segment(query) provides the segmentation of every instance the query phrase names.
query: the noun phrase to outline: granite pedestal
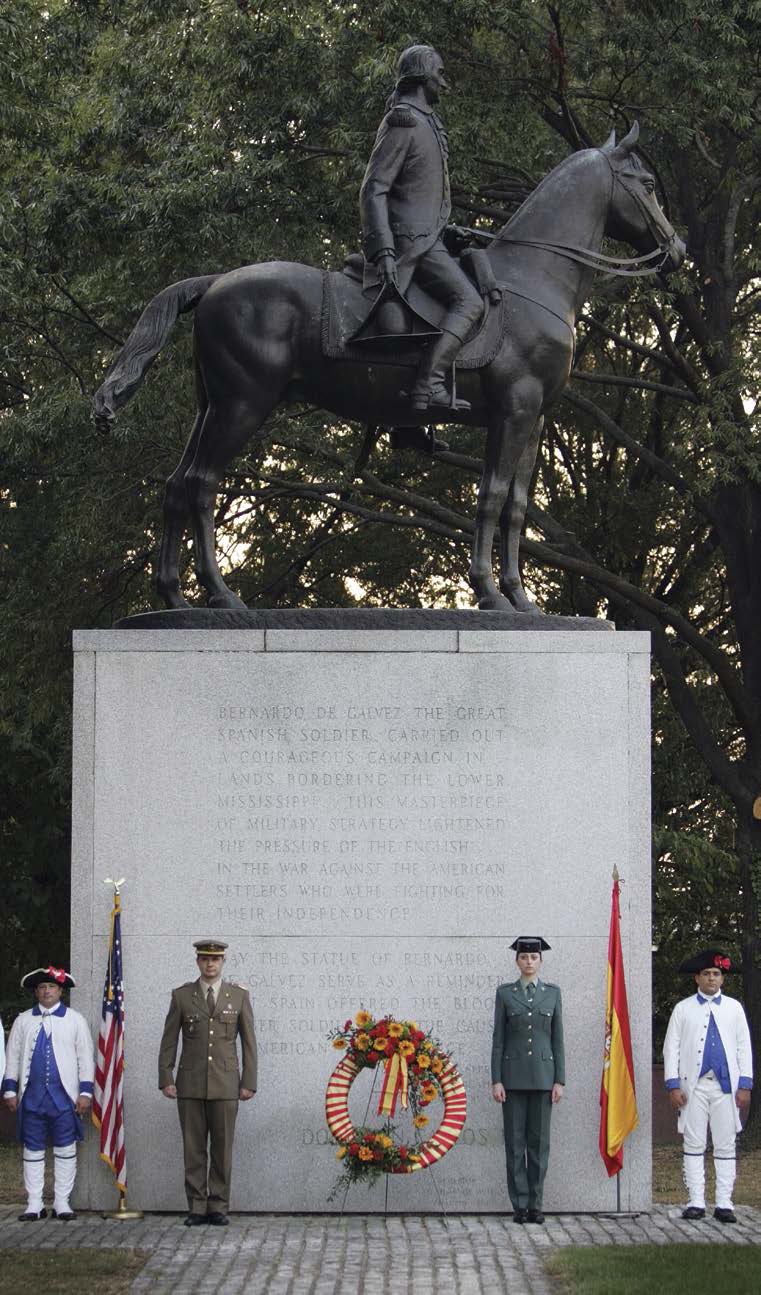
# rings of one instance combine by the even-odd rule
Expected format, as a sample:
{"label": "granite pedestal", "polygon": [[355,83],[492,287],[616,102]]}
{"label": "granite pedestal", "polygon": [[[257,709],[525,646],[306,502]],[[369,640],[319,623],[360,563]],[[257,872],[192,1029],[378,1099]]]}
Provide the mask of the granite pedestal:
{"label": "granite pedestal", "polygon": [[[239,1110],[232,1209],[255,1211],[323,1211],[338,1168],[324,1120],[325,1083],[338,1059],[325,1034],[360,1008],[416,1019],[449,1045],[469,1091],[469,1114],[464,1136],[434,1172],[390,1179],[388,1206],[393,1211],[439,1210],[507,1211],[501,1113],[490,1097],[489,1056],[495,986],[516,975],[509,943],[519,933],[542,933],[552,946],[542,972],[563,989],[568,1081],[565,1098],[554,1113],[546,1210],[613,1209],[617,1195],[597,1151],[612,866],[622,875],[622,923],[641,1125],[626,1145],[621,1205],[637,1209],[650,1205],[650,1023],[649,642],[645,634],[607,632],[265,628],[83,631],[76,633],[71,963],[79,984],[72,1003],[98,1028],[111,899],[104,877],[123,877],[123,939],[126,982],[126,1115],[130,1204],[147,1210],[184,1208],[181,1148],[176,1108],[157,1088],[156,1055],[171,987],[196,977],[192,940],[217,936],[230,943],[226,974],[252,991],[260,1053],[259,1092]],[[82,1207],[112,1206],[116,1193],[91,1132],[82,1159],[76,1198]],[[352,1191],[347,1210],[383,1210],[384,1188]],[[357,1124],[364,1116],[372,1080],[363,1074],[352,1090],[351,1112]],[[399,1130],[412,1136],[408,1115]]]}

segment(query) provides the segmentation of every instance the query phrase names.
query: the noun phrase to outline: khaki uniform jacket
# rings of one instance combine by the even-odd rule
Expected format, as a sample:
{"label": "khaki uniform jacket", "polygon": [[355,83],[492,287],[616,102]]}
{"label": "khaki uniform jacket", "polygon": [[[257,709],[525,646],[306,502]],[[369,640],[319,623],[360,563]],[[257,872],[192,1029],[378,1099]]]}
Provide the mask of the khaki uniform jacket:
{"label": "khaki uniform jacket", "polygon": [[[199,979],[173,990],[160,1047],[158,1082],[160,1089],[176,1083],[178,1097],[211,1100],[238,1100],[240,1086],[255,1091],[257,1086],[257,1052],[253,1013],[248,991],[232,982],[221,981],[214,1015],[209,1017],[205,992]],[[182,1049],[176,1079],[173,1074],[180,1032],[182,1036]],[[236,1040],[241,1039],[242,1073],[239,1069]]]}
{"label": "khaki uniform jacket", "polygon": [[[360,212],[366,261],[370,263],[384,249],[395,249],[397,256],[397,273],[400,290],[405,292],[413,276],[417,263],[438,240],[451,215],[447,135],[440,118],[433,112],[402,102],[388,112],[381,123],[360,191]],[[365,289],[377,282],[377,273],[371,264],[366,264]]]}
{"label": "khaki uniform jacket", "polygon": [[520,980],[501,985],[496,994],[491,1067],[492,1083],[502,1083],[506,1090],[551,1090],[555,1083],[565,1084],[565,1069],[561,993],[556,985],[538,981],[532,1004],[528,1003]]}

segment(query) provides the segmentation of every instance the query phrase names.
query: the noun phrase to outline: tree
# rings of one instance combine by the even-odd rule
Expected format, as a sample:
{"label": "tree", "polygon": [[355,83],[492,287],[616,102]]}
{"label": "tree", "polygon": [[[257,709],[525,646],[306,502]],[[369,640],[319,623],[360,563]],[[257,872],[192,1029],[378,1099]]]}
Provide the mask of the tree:
{"label": "tree", "polygon": [[[743,988],[757,1049],[761,1038],[759,959],[761,684],[758,451],[754,437],[759,297],[759,5],[755,3],[564,1],[461,0],[434,8],[421,0],[255,4],[240,0],[164,0],[157,4],[13,0],[2,20],[15,39],[0,147],[9,192],[0,209],[2,248],[0,438],[5,495],[0,634],[7,660],[2,719],[6,766],[22,752],[46,790],[56,885],[65,877],[68,664],[67,633],[71,623],[94,625],[155,604],[149,578],[159,530],[160,483],[175,464],[192,418],[187,322],[109,439],[99,438],[89,423],[87,397],[145,302],[171,280],[277,256],[333,267],[358,243],[356,192],[400,48],[427,38],[443,53],[454,89],[446,106],[459,218],[488,228],[502,223],[540,177],[567,153],[641,120],[643,158],[653,169],[694,262],[664,289],[601,281],[581,324],[573,383],[548,422],[524,547],[529,582],[544,610],[598,614],[652,633],[654,664],[657,1000],[664,1009],[684,945],[727,941],[742,959]],[[304,409],[273,415],[270,444],[236,463],[219,511],[219,536],[232,583],[250,605],[456,602],[468,598],[464,582],[481,450],[481,434],[459,428],[450,452],[429,460],[391,453],[386,441]],[[18,797],[7,834],[10,864],[25,880],[43,875],[22,849],[38,801]]]}

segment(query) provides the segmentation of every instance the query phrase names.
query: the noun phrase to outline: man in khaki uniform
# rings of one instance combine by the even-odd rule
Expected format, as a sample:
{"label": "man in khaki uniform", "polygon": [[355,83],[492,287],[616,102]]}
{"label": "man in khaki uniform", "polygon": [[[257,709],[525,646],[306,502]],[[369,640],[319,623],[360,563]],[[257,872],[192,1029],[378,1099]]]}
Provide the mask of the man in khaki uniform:
{"label": "man in khaki uniform", "polygon": [[[177,1100],[184,1149],[185,1185],[189,1212],[185,1220],[186,1227],[207,1223],[222,1226],[228,1223],[233,1141],[239,1100],[246,1101],[255,1095],[257,1080],[257,1052],[252,1007],[247,989],[221,979],[227,944],[217,940],[195,941],[200,978],[173,990],[161,1042],[159,1057],[159,1087],[166,1097]],[[174,1068],[180,1031],[183,1044],[175,1083]],[[242,1074],[239,1070],[236,1039],[241,1038]]]}

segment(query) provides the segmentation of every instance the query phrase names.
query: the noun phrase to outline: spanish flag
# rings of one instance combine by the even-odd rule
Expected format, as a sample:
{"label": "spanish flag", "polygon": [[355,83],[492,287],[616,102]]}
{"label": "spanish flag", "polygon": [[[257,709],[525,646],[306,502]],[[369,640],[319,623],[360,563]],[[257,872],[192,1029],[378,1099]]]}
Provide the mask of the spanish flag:
{"label": "spanish flag", "polygon": [[623,1141],[638,1125],[630,1029],[620,935],[619,886],[618,872],[614,869],[614,875],[608,957],[604,1055],[600,1097],[601,1112],[599,1146],[609,1177],[616,1175],[623,1167]]}

